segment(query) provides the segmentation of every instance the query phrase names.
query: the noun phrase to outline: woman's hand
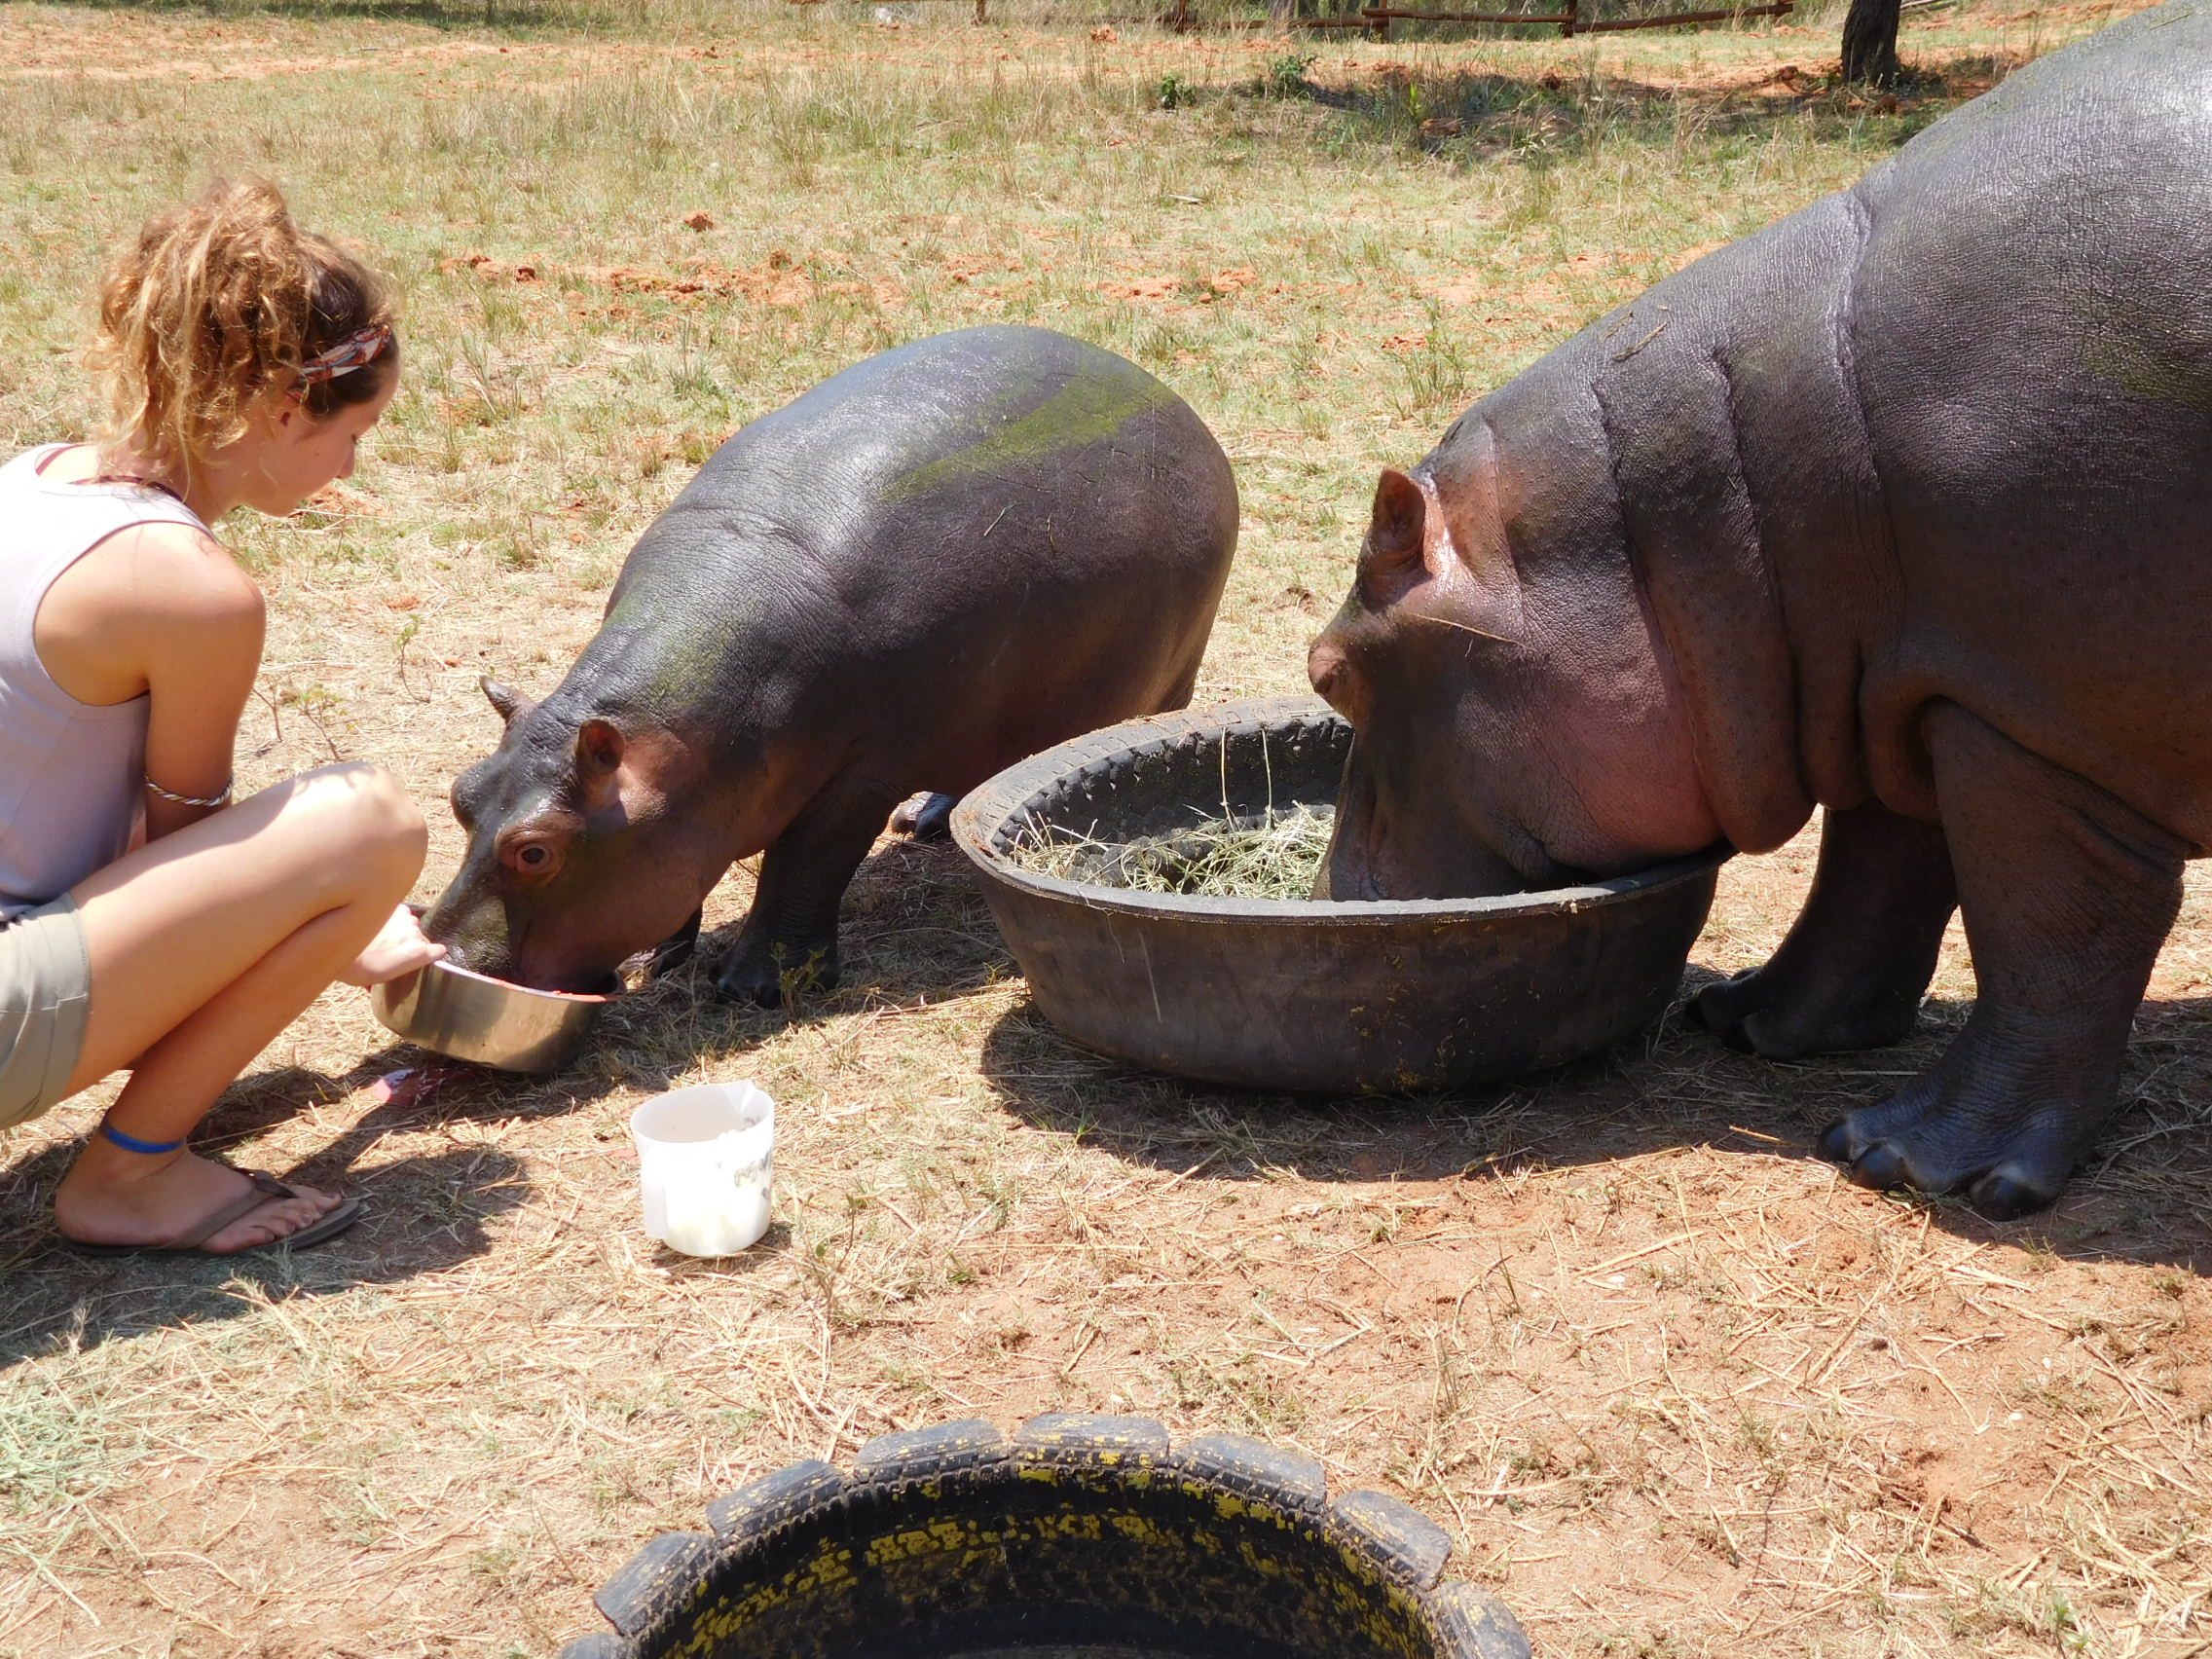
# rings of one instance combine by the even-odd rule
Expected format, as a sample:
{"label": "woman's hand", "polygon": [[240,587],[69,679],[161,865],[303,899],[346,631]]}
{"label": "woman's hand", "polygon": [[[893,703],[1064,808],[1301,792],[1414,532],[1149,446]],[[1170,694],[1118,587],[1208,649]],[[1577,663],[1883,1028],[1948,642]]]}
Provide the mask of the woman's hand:
{"label": "woman's hand", "polygon": [[446,946],[425,939],[414,912],[403,903],[396,909],[350,968],[339,976],[344,981],[366,988],[393,979],[446,956]]}

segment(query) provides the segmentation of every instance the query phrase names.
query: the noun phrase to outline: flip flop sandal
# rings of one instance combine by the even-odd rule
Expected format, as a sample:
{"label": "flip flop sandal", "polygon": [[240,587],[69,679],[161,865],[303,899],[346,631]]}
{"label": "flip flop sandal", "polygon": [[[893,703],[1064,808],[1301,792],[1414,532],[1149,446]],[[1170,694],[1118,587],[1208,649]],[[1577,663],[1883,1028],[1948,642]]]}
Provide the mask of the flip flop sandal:
{"label": "flip flop sandal", "polygon": [[[254,1191],[206,1219],[186,1235],[165,1244],[94,1244],[63,1236],[65,1242],[79,1254],[97,1256],[177,1253],[210,1254],[202,1248],[206,1240],[274,1198],[297,1198],[297,1192],[262,1170],[239,1170],[252,1185]],[[276,1239],[222,1255],[243,1255],[277,1249],[305,1249],[339,1235],[360,1219],[366,1207],[361,1198],[350,1198],[310,1225]]]}

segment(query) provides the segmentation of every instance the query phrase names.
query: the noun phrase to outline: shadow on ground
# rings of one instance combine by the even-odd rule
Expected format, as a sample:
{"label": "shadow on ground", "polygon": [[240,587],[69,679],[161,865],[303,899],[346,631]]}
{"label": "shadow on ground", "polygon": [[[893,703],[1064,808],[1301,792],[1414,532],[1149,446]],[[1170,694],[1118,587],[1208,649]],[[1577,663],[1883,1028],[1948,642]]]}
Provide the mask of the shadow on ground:
{"label": "shadow on ground", "polygon": [[[839,936],[841,984],[833,991],[813,994],[801,985],[790,1013],[760,1011],[727,1001],[713,986],[714,970],[742,931],[743,917],[702,936],[692,959],[665,985],[647,993],[662,992],[666,1013],[699,1022],[697,1044],[752,1047],[791,1021],[858,1013],[877,1004],[943,1003],[989,988],[1004,980],[1013,963],[984,903],[967,860],[950,841],[917,842],[891,838],[863,862],[843,899]],[[682,1048],[683,1040],[674,1025],[639,1029],[646,1042]]]}
{"label": "shadow on ground", "polygon": [[[1014,1117],[1047,1132],[1076,1136],[1130,1161],[1210,1179],[1264,1179],[1284,1171],[1312,1181],[1483,1180],[1531,1164],[1582,1167],[1688,1145],[1811,1159],[1818,1131],[1847,1110],[1880,1101],[1932,1062],[1965,1022],[1971,1002],[1931,1002],[1915,1038],[1894,1049],[1784,1064],[1731,1051],[1686,1020],[1679,1001],[1656,1026],[1611,1050],[1567,1066],[1501,1084],[1435,1095],[1337,1098],[1246,1092],[1126,1069],[1070,1045],[1026,1002],[1008,1012],[986,1038],[981,1067]],[[2122,1083],[2123,1110],[2106,1133],[2097,1156],[2053,1209],[2016,1224],[1990,1224],[1960,1202],[1899,1195],[1897,1201],[1929,1211],[1935,1225],[1969,1240],[2035,1239],[2067,1258],[2166,1263],[2212,1274],[2212,999],[2146,1003]],[[1690,993],[1716,977],[1693,967],[1684,988]]]}
{"label": "shadow on ground", "polygon": [[[610,1081],[592,1077],[512,1078],[471,1067],[445,1066],[413,1046],[393,1043],[341,1076],[289,1067],[250,1076],[234,1085],[193,1136],[196,1149],[213,1157],[297,1115],[308,1103],[335,1101],[384,1082],[389,1094],[308,1161],[271,1173],[364,1197],[369,1206],[362,1222],[335,1240],[298,1254],[272,1249],[223,1257],[159,1254],[98,1258],[76,1253],[53,1231],[52,1195],[76,1154],[76,1142],[51,1144],[0,1168],[0,1263],[9,1288],[0,1321],[0,1368],[58,1346],[90,1347],[114,1338],[234,1316],[252,1308],[255,1296],[321,1295],[445,1271],[491,1248],[485,1222],[526,1203],[533,1190],[518,1161],[493,1147],[468,1146],[364,1169],[358,1167],[374,1143],[397,1129],[566,1113],[608,1091]],[[65,1102],[59,1114],[85,1111]]]}
{"label": "shadow on ground", "polygon": [[[322,1295],[445,1271],[491,1248],[485,1222],[526,1203],[534,1191],[519,1161],[495,1148],[469,1146],[364,1169],[365,1154],[387,1134],[429,1126],[548,1118],[581,1109],[622,1088],[663,1088],[704,1057],[745,1052],[796,1021],[853,1013],[878,1002],[946,1001],[1003,980],[1010,962],[962,857],[950,845],[891,842],[870,856],[845,903],[845,987],[788,1013],[736,1006],[714,990],[710,966],[736,935],[734,926],[707,940],[690,965],[613,1005],[594,1041],[567,1071],[528,1078],[449,1062],[406,1043],[389,1043],[342,1075],[281,1067],[236,1083],[195,1135],[195,1148],[215,1157],[295,1117],[306,1107],[375,1089],[385,1097],[304,1163],[273,1173],[366,1197],[370,1213],[342,1238],[301,1253],[98,1258],[76,1255],[52,1230],[52,1195],[75,1154],[75,1143],[46,1146],[0,1166],[0,1268],[8,1284],[0,1325],[0,1368],[60,1346],[86,1347],[119,1337],[234,1316],[252,1309],[255,1296]],[[730,1264],[682,1264],[684,1272],[746,1272],[779,1246],[773,1232],[769,1249]]]}
{"label": "shadow on ground", "polygon": [[1670,85],[1593,76],[1567,64],[1517,75],[1488,70],[1424,71],[1413,64],[1386,62],[1323,83],[1288,75],[1297,57],[1279,58],[1275,78],[1223,90],[1214,96],[1309,102],[1332,114],[1314,135],[1325,146],[1354,141],[1419,148],[1444,161],[1474,165],[1515,158],[1538,166],[1622,137],[1671,143],[1688,133],[1763,140],[1785,127],[1831,139],[1849,129],[1899,146],[1955,106],[1991,87],[2009,65],[1988,55],[1924,64],[1888,92],[1868,93],[1790,63],[1769,72],[1749,64],[1726,80]]}
{"label": "shadow on ground", "polygon": [[129,12],[145,15],[181,15],[192,18],[267,17],[309,22],[350,20],[406,23],[440,29],[481,31],[491,29],[536,34],[552,27],[611,23],[619,18],[620,8],[586,4],[522,6],[508,0],[66,0],[66,4],[96,12]]}
{"label": "shadow on ground", "polygon": [[6,1329],[0,1329],[0,1371],[24,1358],[249,1313],[261,1301],[332,1294],[444,1271],[490,1248],[485,1222],[526,1202],[532,1190],[517,1161],[494,1149],[465,1147],[387,1166],[344,1183],[347,1191],[366,1197],[370,1207],[363,1220],[340,1238],[300,1253],[266,1251],[222,1257],[172,1255],[98,1258],[76,1255],[51,1230],[51,1194],[74,1154],[75,1146],[59,1144],[0,1172],[6,1195],[0,1249],[8,1249]]}

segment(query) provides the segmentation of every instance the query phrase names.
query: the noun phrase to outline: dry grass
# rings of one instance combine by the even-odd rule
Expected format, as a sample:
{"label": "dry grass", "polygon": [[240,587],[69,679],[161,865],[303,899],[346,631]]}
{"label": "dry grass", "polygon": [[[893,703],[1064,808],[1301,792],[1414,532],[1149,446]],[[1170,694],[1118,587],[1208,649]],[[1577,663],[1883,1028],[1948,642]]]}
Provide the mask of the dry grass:
{"label": "dry grass", "polygon": [[1054,825],[1032,829],[1014,848],[1013,863],[1051,877],[1134,891],[1282,901],[1310,899],[1326,854],[1334,826],[1333,809],[1298,806],[1249,821],[1234,817],[1198,819],[1186,829],[1127,842],[1111,842]]}
{"label": "dry grass", "polygon": [[[653,1530],[695,1525],[709,1496],[791,1459],[945,1417],[1097,1406],[1283,1439],[1437,1514],[1555,1655],[2189,1654],[2205,1648],[2212,1365],[2209,890],[2198,877],[2145,1011],[2106,1152],[2052,1214],[2010,1229],[1846,1188],[1800,1150],[1830,1114],[1881,1094],[1959,1025],[1972,977],[1954,941],[1922,1038],[1899,1051],[1780,1068],[1723,1051],[1672,1018],[1627,1049],[1518,1084],[1435,1100],[1294,1101],[1185,1087],[1092,1061],[1038,1021],[954,853],[886,844],[847,904],[848,987],[789,1016],[728,1008],[695,972],[626,1001],[576,1071],[536,1084],[433,1069],[335,994],[280,1041],[209,1121],[218,1148],[368,1194],[374,1219],[298,1262],[87,1263],[53,1246],[48,1195],[97,1101],[70,1106],[0,1145],[0,1655],[541,1655],[591,1622],[588,1592]],[[0,21],[0,437],[15,447],[81,425],[70,347],[101,247],[217,164],[277,173],[310,218],[366,241],[407,291],[409,385],[360,478],[295,521],[238,531],[273,594],[276,627],[243,768],[263,779],[344,753],[394,764],[427,806],[493,734],[478,671],[544,689],[585,637],[626,544],[723,433],[866,350],[997,316],[1049,322],[1132,353],[1193,399],[1237,459],[1246,530],[1203,693],[1295,690],[1305,643],[1342,584],[1376,465],[1417,457],[1456,405],[1703,244],[1746,232],[1854,176],[1960,92],[2099,20],[2110,8],[1914,12],[1905,55],[1942,77],[1894,111],[1825,91],[1834,22],[1683,37],[1390,45],[1020,22],[977,31],[945,5],[891,29],[858,6],[532,11],[331,4],[133,12],[8,4]],[[660,1254],[638,1234],[626,1110],[675,1081],[754,1076],[784,1102],[777,1226],[762,1248],[719,1266]],[[1810,869],[1804,843],[1728,868],[1694,976],[1755,964],[1784,930]],[[1312,95],[1280,96],[1279,58],[1309,54]],[[708,910],[725,939],[749,892],[740,871]],[[460,849],[441,811],[431,885]]]}

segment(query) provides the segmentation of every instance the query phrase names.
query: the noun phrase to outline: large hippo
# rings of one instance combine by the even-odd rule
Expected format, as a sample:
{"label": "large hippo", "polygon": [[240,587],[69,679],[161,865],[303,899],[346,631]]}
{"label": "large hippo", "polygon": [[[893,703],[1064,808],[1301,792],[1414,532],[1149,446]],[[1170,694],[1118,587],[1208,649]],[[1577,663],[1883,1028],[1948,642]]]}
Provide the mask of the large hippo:
{"label": "large hippo", "polygon": [[866,360],[732,436],[640,538],[614,586],[600,632],[541,704],[487,684],[507,727],[497,752],[456,781],[452,804],[471,838],[464,865],[424,923],[460,964],[534,986],[575,989],[601,984],[626,956],[695,931],[701,903],[733,862],[766,849],[751,916],[716,975],[723,991],[772,1006],[789,973],[835,983],[837,912],[845,887],[896,804],[918,790],[954,797],[1011,762],[1082,731],[1188,703],[1235,549],[1238,504],[1228,460],[1198,417],[1154,378],[1112,353],[1044,329],[999,326],[931,337]]}
{"label": "large hippo", "polygon": [[1352,593],[1311,650],[1312,682],[1356,727],[1325,884],[1339,898],[1475,895],[1622,872],[1720,840],[1751,853],[1777,847],[1825,808],[1817,879],[1797,923],[1766,967],[1700,993],[1695,1012],[1725,1039],[1775,1058],[1896,1043],[1912,1028],[1951,911],[1962,905],[1980,993],[1968,1024],[1936,1066],[1880,1105],[1844,1116],[1820,1143],[1864,1185],[1966,1193],[1984,1213],[2009,1218],[2050,1202],[2112,1111],[2131,1018],[2180,900],[2182,868],[2212,837],[2212,4],[2172,0],[2033,66],[1922,134],[1858,184],[1700,262],[1597,322],[1465,413],[1413,471],[1383,473]]}

